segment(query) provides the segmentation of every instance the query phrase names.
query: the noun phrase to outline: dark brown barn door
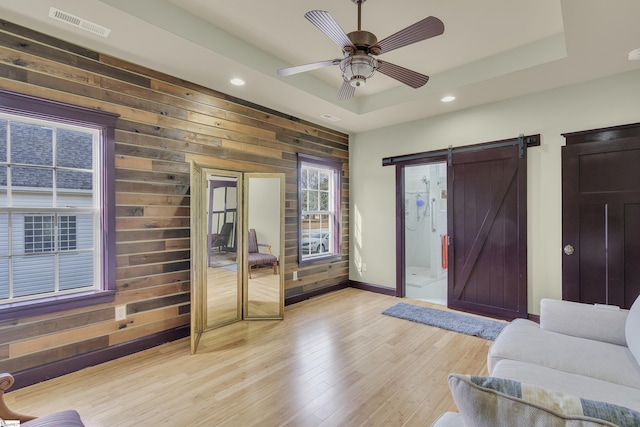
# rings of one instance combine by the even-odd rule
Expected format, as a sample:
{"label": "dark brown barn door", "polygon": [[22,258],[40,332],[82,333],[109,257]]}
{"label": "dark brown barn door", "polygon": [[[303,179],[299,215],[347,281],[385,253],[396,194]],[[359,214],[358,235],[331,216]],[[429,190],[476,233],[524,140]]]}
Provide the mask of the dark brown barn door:
{"label": "dark brown barn door", "polygon": [[448,172],[449,209],[448,214],[448,233],[451,239],[449,249],[448,307],[501,318],[510,319],[527,316],[526,206],[526,151],[516,145],[454,154]]}
{"label": "dark brown barn door", "polygon": [[567,145],[562,148],[563,189],[563,299],[581,302],[609,304],[629,308],[640,292],[640,125],[635,127],[629,126],[569,134],[565,134]]}

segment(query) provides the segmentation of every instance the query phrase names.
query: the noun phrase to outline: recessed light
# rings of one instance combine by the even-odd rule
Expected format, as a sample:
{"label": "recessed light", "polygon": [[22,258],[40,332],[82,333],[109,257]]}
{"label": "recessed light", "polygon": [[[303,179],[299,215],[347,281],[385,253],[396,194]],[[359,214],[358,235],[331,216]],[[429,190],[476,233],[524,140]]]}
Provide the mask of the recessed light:
{"label": "recessed light", "polygon": [[640,49],[636,49],[630,52],[629,51],[628,58],[630,60],[640,60]]}
{"label": "recessed light", "polygon": [[442,98],[441,97],[441,102],[445,102],[446,103],[454,101],[456,99],[455,96],[446,96]]}
{"label": "recessed light", "polygon": [[245,85],[245,81],[239,78],[234,78],[230,80],[230,83],[236,86],[241,86]]}

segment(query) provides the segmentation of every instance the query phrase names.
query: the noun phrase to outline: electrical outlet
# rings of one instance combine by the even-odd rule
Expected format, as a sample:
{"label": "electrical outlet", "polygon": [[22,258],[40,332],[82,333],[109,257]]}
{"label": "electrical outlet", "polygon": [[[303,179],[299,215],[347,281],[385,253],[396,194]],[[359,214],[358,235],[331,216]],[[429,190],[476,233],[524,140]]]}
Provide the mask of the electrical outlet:
{"label": "electrical outlet", "polygon": [[293,280],[298,280],[298,278],[297,271],[293,271]]}
{"label": "electrical outlet", "polygon": [[361,269],[363,272],[367,270],[367,266],[366,263],[362,263],[361,265]]}
{"label": "electrical outlet", "polygon": [[126,310],[126,305],[115,306],[115,320],[118,321],[123,320],[125,319],[127,315]]}

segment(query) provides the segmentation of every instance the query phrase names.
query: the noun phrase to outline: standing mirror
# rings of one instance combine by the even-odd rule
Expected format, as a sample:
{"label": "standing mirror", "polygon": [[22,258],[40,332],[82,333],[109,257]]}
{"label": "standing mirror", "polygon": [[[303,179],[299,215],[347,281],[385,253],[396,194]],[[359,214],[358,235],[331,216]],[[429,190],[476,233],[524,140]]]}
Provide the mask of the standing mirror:
{"label": "standing mirror", "polygon": [[244,277],[244,290],[243,295],[245,319],[283,319],[284,313],[284,174],[245,174],[245,207],[247,211],[247,231],[245,235],[246,269]]}
{"label": "standing mirror", "polygon": [[191,249],[192,253],[191,280],[191,352],[195,353],[201,334],[208,330],[242,320],[242,287],[243,269],[238,267],[243,265],[242,237],[244,230],[242,202],[242,173],[205,168],[193,162],[191,168]]}

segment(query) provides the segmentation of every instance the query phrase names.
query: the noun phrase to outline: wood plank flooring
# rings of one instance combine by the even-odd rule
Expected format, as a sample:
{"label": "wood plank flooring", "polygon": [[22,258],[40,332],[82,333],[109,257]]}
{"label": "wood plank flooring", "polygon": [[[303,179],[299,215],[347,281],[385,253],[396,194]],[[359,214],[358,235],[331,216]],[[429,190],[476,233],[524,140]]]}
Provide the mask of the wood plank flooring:
{"label": "wood plank flooring", "polygon": [[243,321],[209,332],[202,336],[198,354],[190,356],[188,339],[180,340],[9,393],[5,398],[12,410],[33,415],[39,415],[70,408],[78,410],[87,426],[285,426],[429,426],[443,411],[456,410],[448,388],[447,376],[451,371],[486,376],[486,357],[490,341],[382,315],[383,310],[400,301],[432,306],[425,302],[405,300],[354,289],[346,289],[286,307],[284,321]]}

